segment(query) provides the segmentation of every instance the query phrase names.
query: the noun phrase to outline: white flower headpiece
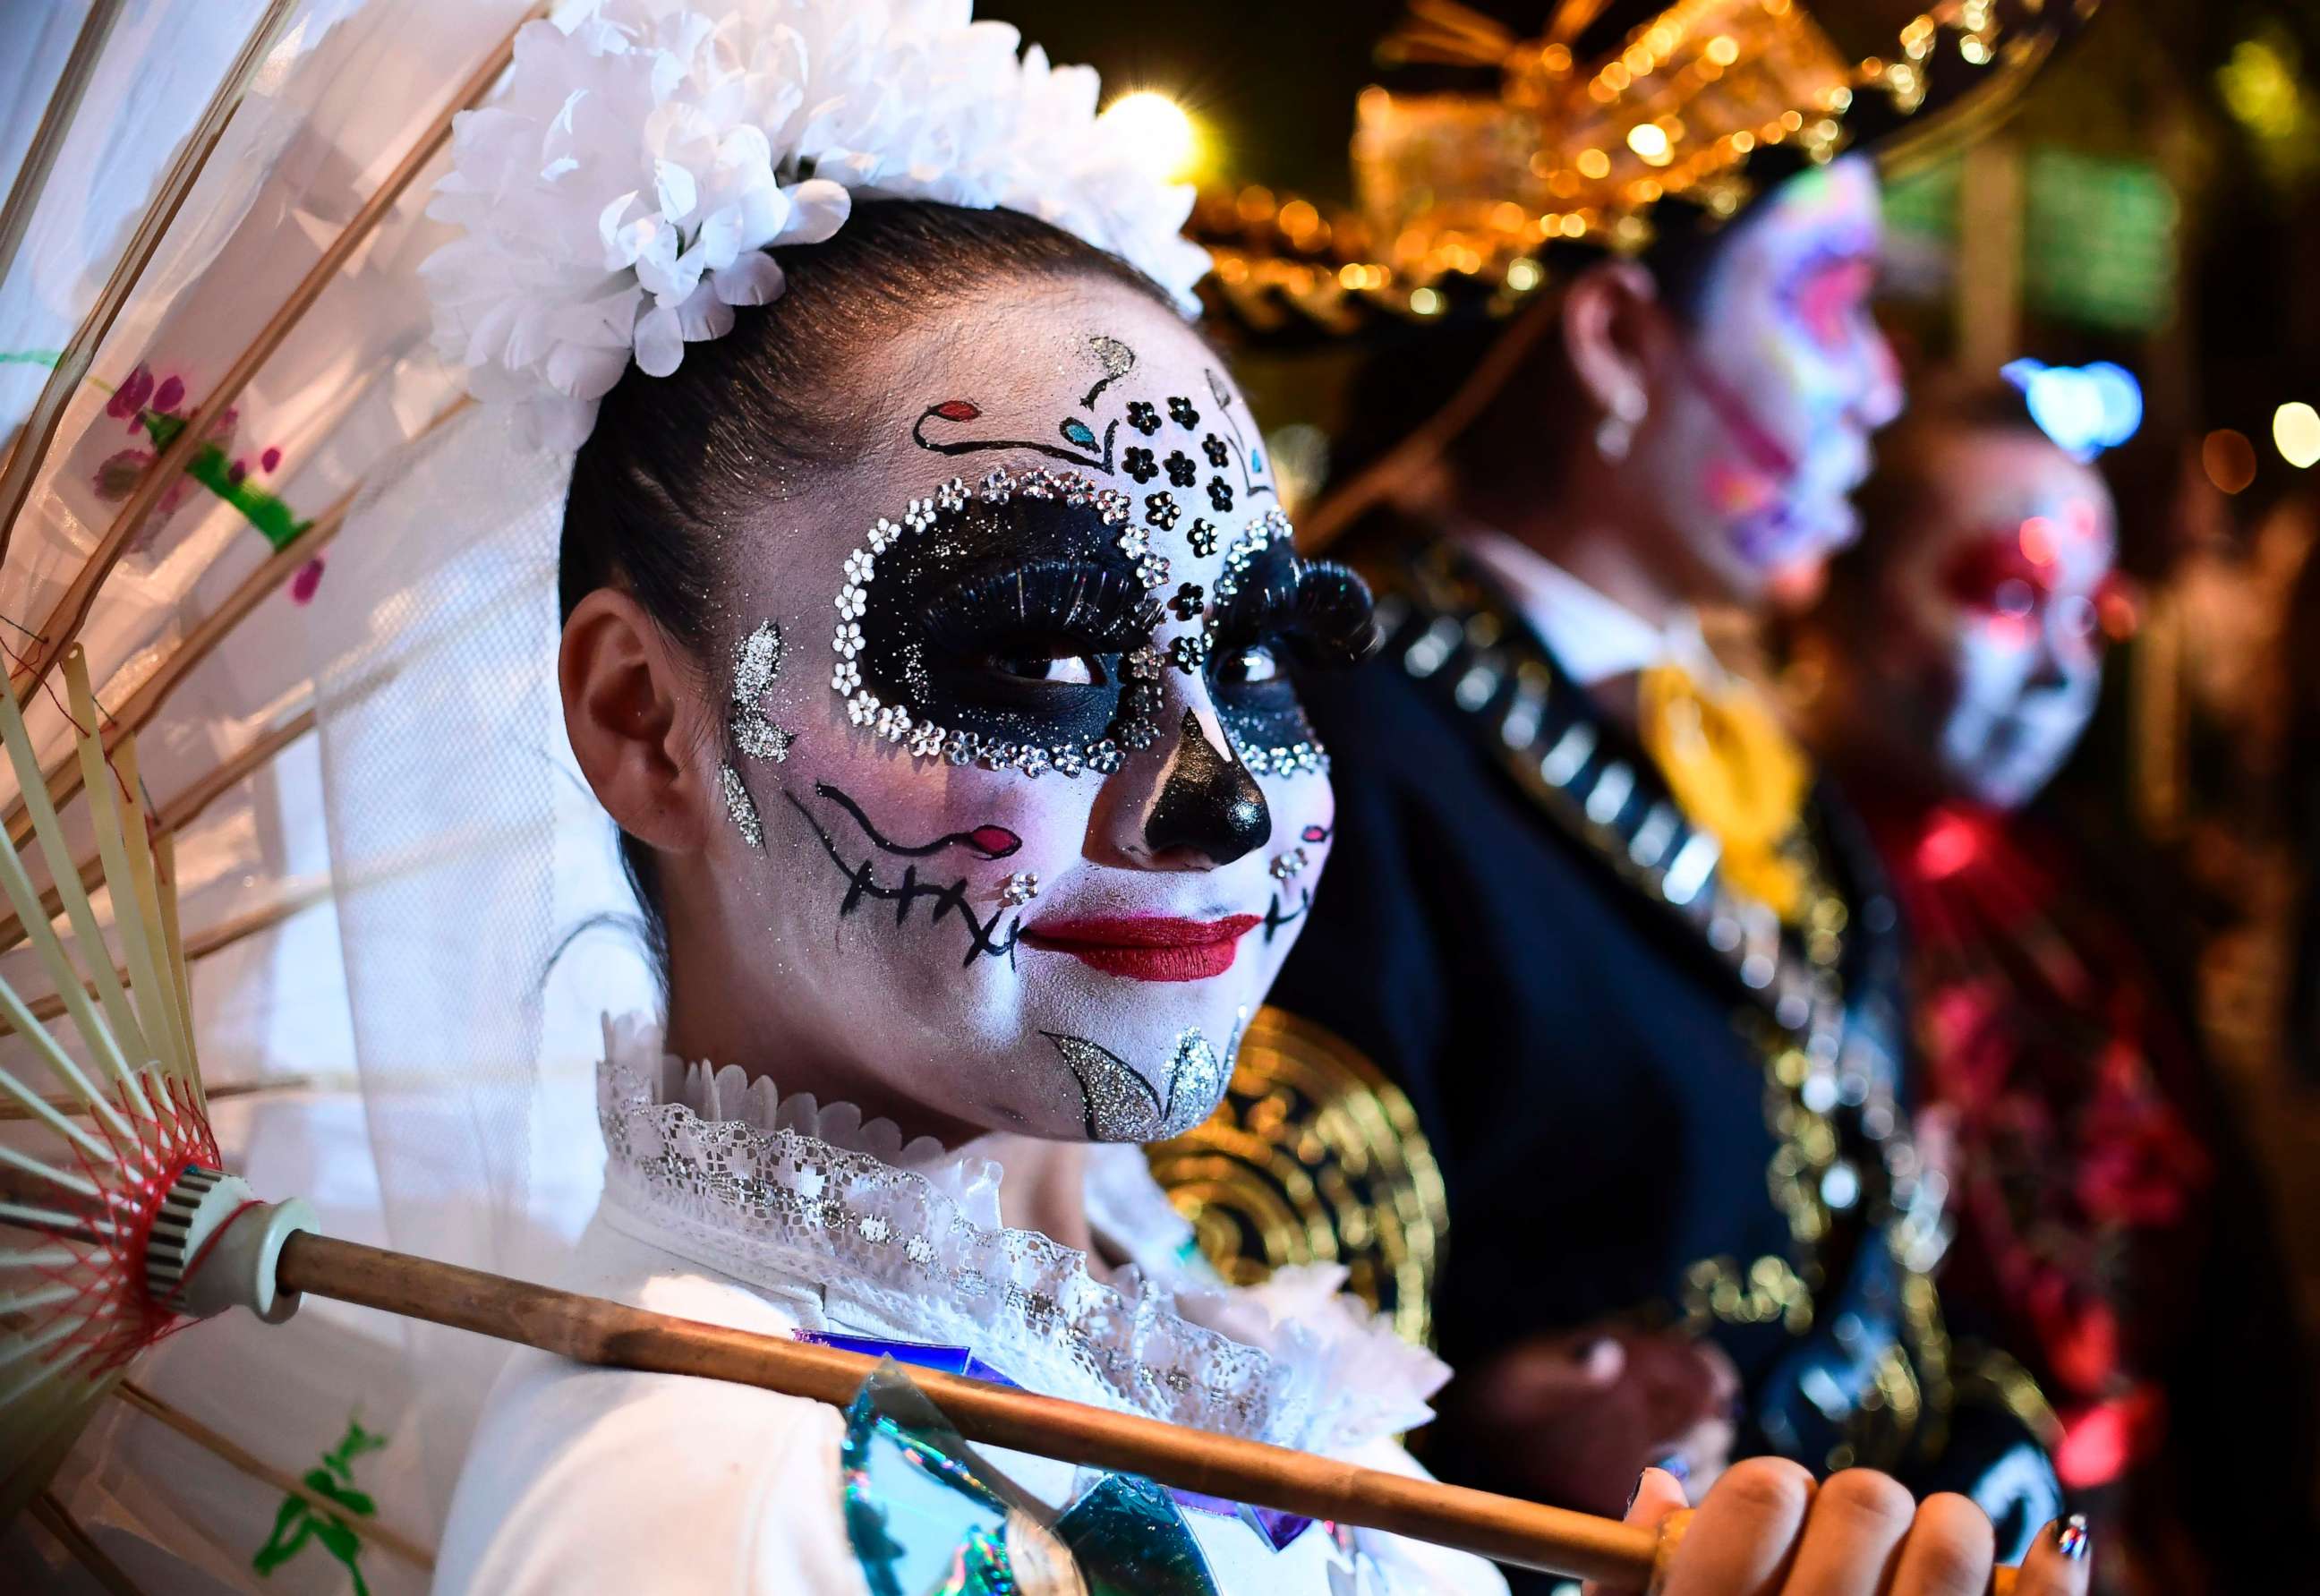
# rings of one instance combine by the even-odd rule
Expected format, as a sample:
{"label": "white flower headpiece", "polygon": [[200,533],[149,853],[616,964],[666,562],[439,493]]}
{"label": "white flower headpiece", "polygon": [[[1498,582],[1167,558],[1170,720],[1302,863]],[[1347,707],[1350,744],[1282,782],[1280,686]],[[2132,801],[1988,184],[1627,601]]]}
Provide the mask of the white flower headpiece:
{"label": "white flower headpiece", "polygon": [[972,0],[713,0],[709,14],[675,0],[591,0],[520,31],[505,93],[456,122],[453,170],[440,183],[429,213],[466,230],[426,262],[440,351],[463,367],[478,398],[524,404],[543,442],[576,449],[630,359],[655,376],[677,369],[686,343],[730,331],[735,306],[768,304],[784,291],[784,274],[766,248],[825,240],[846,222],[855,193],[1024,211],[1128,260],[1168,290],[1189,313],[1208,256],[1180,235],[1192,191],[1155,177],[1119,128],[1097,120],[1098,77],[1087,67],[1053,68],[1009,25],[972,21]]}

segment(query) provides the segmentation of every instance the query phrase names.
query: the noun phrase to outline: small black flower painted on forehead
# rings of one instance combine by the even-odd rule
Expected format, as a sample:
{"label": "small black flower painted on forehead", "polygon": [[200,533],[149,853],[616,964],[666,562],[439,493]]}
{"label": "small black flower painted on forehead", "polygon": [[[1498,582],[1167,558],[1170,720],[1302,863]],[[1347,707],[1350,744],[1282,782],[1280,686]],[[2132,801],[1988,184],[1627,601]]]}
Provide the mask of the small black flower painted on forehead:
{"label": "small black flower painted on forehead", "polygon": [[1153,451],[1146,448],[1133,447],[1125,451],[1122,463],[1124,470],[1139,485],[1150,482],[1159,472]]}
{"label": "small black flower painted on forehead", "polygon": [[1189,544],[1195,557],[1203,558],[1211,557],[1216,553],[1219,540],[1219,531],[1206,518],[1195,518],[1188,532]]}
{"label": "small black flower painted on forehead", "polygon": [[1181,509],[1172,494],[1162,489],[1146,495],[1145,502],[1147,523],[1163,531],[1174,529],[1181,514]]}
{"label": "small black flower painted on forehead", "polygon": [[1169,417],[1182,427],[1189,431],[1199,426],[1200,413],[1189,398],[1171,396],[1167,401]]}
{"label": "small black flower painted on forehead", "polygon": [[1204,603],[1204,590],[1200,585],[1188,583],[1180,585],[1176,594],[1169,602],[1168,607],[1180,620],[1190,621],[1199,618]]}
{"label": "small black flower painted on forehead", "polygon": [[1234,498],[1233,488],[1220,476],[1211,476],[1207,485],[1207,492],[1212,508],[1219,512],[1228,511],[1233,507]]}
{"label": "small black flower painted on forehead", "polygon": [[1180,450],[1171,452],[1166,458],[1165,465],[1171,485],[1177,487],[1191,487],[1196,483],[1199,469],[1191,458]]}
{"label": "small black flower painted on forehead", "polygon": [[1127,407],[1127,419],[1129,426],[1141,434],[1148,436],[1157,433],[1161,425],[1161,418],[1155,408],[1149,402],[1140,401],[1130,401]]}
{"label": "small black flower painted on forehead", "polygon": [[1210,466],[1220,468],[1227,465],[1229,456],[1228,446],[1213,432],[1205,436],[1201,444],[1202,452]]}

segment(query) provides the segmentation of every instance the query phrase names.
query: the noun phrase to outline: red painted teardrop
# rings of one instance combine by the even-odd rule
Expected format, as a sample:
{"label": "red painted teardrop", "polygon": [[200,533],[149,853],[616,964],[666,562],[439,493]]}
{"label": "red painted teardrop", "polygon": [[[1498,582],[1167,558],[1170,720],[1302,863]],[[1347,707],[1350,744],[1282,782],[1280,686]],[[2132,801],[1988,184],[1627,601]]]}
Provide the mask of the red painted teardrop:
{"label": "red painted teardrop", "polygon": [[936,406],[936,413],[949,421],[965,422],[977,419],[982,413],[978,406],[970,402],[963,400],[952,400]]}

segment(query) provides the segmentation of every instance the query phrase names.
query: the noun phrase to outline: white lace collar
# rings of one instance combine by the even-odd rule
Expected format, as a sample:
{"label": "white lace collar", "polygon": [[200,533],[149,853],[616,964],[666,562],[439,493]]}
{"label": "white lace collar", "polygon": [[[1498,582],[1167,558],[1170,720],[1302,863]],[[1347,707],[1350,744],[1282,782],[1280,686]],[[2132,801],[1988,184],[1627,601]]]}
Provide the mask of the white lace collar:
{"label": "white lace collar", "polygon": [[965,1347],[1029,1390],[1310,1450],[1337,1452],[1422,1424],[1447,1369],[1338,1292],[1342,1269],[1287,1269],[1255,1291],[1217,1287],[1207,1271],[1181,1265],[1191,1235],[1129,1147],[1092,1148],[1089,1179],[1090,1219],[1134,1262],[1106,1277],[1080,1251],[998,1221],[1001,1166],[973,1145],[948,1152],[929,1138],[906,1143],[890,1120],[865,1120],[853,1106],[782,1097],[771,1082],[669,1057],[649,1020],[607,1017],[598,1109],[608,1153],[603,1214],[617,1229],[764,1290],[817,1293],[833,1328]]}

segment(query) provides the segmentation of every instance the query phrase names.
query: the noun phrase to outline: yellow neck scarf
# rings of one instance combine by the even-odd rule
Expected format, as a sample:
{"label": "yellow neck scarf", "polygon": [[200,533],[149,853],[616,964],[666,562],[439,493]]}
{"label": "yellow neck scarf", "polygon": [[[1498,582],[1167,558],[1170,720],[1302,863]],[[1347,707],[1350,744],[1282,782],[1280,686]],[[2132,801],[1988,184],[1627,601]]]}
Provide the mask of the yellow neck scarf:
{"label": "yellow neck scarf", "polygon": [[1662,662],[1640,672],[1638,730],[1643,746],[1656,763],[1686,819],[1718,839],[1724,876],[1735,889],[1764,903],[1790,921],[1801,911],[1807,872],[1788,848],[1799,826],[1810,768],[1763,694],[1743,681],[1730,680],[1708,689],[1679,665]]}

